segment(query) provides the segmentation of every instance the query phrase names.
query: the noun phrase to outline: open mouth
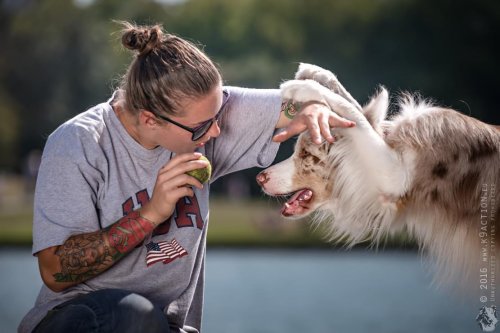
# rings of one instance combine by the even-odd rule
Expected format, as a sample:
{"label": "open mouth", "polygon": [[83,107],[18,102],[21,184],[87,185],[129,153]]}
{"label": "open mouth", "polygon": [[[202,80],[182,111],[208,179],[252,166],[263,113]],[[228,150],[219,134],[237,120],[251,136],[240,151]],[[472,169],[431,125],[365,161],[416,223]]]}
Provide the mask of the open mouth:
{"label": "open mouth", "polygon": [[281,210],[281,214],[286,217],[297,216],[303,215],[305,213],[309,210],[311,201],[313,197],[313,192],[309,189],[301,189],[291,194],[290,198],[284,204]]}

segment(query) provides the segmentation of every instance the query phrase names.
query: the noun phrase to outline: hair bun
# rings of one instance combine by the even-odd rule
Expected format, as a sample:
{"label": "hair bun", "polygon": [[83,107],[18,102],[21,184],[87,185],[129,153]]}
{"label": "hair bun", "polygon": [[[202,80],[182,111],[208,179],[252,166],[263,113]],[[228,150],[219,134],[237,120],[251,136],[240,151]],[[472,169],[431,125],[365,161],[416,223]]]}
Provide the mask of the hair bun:
{"label": "hair bun", "polygon": [[135,26],[127,22],[121,22],[124,27],[122,37],[122,42],[123,46],[130,50],[134,50],[138,51],[139,56],[147,55],[161,42],[163,34],[161,26],[157,25],[153,26]]}

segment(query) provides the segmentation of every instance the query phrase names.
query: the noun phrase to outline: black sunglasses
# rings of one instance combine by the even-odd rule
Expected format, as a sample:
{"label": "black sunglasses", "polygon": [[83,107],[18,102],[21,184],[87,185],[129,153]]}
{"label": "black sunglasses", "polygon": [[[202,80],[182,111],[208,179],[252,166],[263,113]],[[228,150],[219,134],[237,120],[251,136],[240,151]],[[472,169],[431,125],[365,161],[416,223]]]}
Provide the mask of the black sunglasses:
{"label": "black sunglasses", "polygon": [[221,107],[215,116],[215,117],[204,122],[195,128],[191,128],[181,124],[167,117],[161,115],[155,114],[158,117],[183,129],[191,133],[192,133],[192,141],[197,141],[206,134],[211,127],[214,122],[218,120],[229,98],[229,93],[227,90],[223,90],[223,99]]}

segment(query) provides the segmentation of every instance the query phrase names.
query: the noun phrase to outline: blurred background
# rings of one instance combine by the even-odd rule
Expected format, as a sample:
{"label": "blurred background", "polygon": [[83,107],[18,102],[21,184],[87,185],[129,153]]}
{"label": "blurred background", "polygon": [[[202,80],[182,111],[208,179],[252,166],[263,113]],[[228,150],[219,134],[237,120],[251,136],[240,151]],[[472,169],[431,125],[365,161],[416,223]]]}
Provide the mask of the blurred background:
{"label": "blurred background", "polygon": [[[499,89],[500,67],[497,62],[500,37],[500,3],[489,0],[433,0],[155,0],[130,1],[112,0],[0,0],[0,246],[0,283],[0,332],[10,332],[32,304],[40,284],[35,261],[30,254],[33,191],[39,162],[46,138],[59,124],[109,97],[132,58],[120,45],[119,26],[111,20],[127,20],[142,24],[162,23],[165,29],[199,44],[220,67],[226,84],[262,88],[277,88],[282,81],[292,78],[299,62],[310,62],[332,70],[344,85],[362,105],[381,83],[390,90],[394,101],[401,91],[415,92],[486,122],[500,124],[500,115],[494,98]],[[214,184],[208,245],[207,276],[206,328],[208,332],[402,332],[470,332],[475,326],[476,305],[455,299],[452,292],[439,292],[429,286],[431,281],[415,250],[414,243],[404,235],[388,242],[385,250],[366,250],[366,244],[352,252],[338,251],[339,244],[325,243],[320,229],[310,228],[308,221],[286,222],[279,217],[278,203],[263,196],[254,181],[257,170],[252,169],[223,178]],[[280,147],[277,162],[292,154],[293,139]],[[18,295],[21,282],[25,288],[17,306],[4,301]],[[226,296],[233,283],[233,305]]]}

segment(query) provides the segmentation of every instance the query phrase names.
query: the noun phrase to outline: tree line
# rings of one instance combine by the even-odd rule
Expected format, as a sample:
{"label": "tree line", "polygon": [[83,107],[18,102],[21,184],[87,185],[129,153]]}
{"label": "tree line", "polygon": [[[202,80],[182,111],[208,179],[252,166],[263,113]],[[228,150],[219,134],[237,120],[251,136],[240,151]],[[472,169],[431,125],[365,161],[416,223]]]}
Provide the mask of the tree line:
{"label": "tree line", "polygon": [[119,26],[112,20],[128,20],[141,24],[162,23],[166,30],[200,44],[211,58],[220,66],[226,84],[254,87],[276,88],[284,80],[292,77],[298,62],[314,63],[332,70],[360,103],[364,103],[380,83],[395,94],[401,91],[419,91],[423,96],[434,98],[439,104],[452,107],[490,123],[500,123],[500,117],[494,101],[500,69],[496,59],[500,30],[500,4],[495,1],[436,0],[432,1],[405,0],[208,0],[164,1],[78,0],[70,1],[48,0],[0,0],[0,157],[0,171],[19,172],[26,155],[34,149],[42,149],[48,135],[62,122],[109,97],[130,61],[130,54],[120,47]]}

